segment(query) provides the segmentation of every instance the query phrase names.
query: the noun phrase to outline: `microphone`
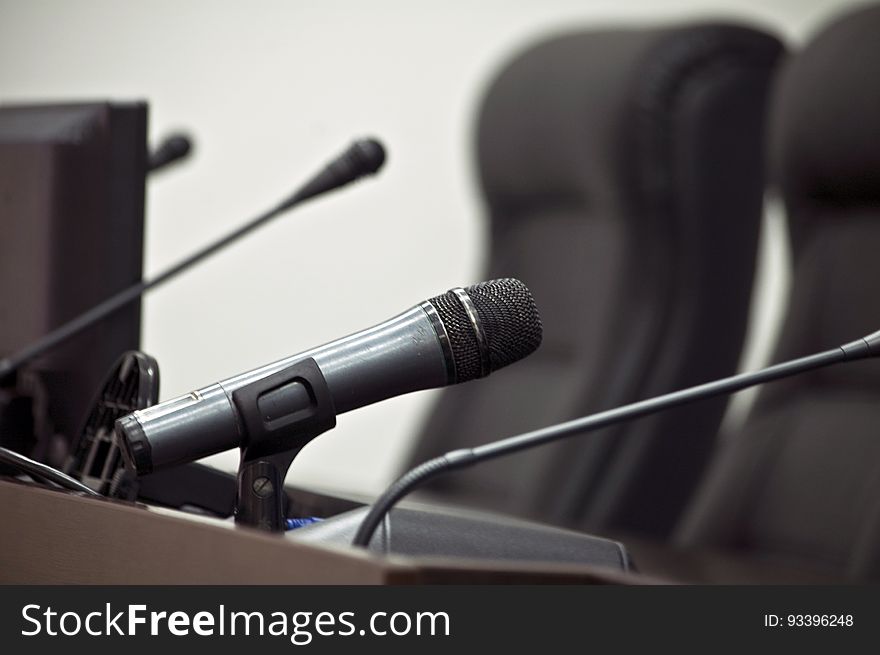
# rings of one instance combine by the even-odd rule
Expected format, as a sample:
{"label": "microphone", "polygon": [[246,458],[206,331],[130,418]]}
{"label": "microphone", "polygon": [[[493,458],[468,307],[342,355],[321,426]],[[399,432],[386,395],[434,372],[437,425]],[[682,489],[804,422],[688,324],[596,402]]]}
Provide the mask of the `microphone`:
{"label": "microphone", "polygon": [[481,462],[535,447],[571,436],[581,434],[662,411],[677,406],[724,394],[729,394],[749,387],[839,363],[880,356],[880,330],[859,339],[827,351],[774,365],[758,371],[745,373],[681,390],[534,431],[488,443],[478,447],[454,450],[427,461],[410,470],[389,486],[371,507],[358,528],[351,544],[366,548],[386,515],[398,501],[425,482],[448,472],[469,467]]}
{"label": "microphone", "polygon": [[357,140],[345,151],[299,189],[272,208],[225,236],[169,267],[152,279],[140,281],[121,291],[10,356],[0,360],[0,380],[23,364],[44,353],[99,321],[115,311],[138,299],[146,292],[175,277],[286,211],[306,200],[348,184],[360,178],[378,171],[385,161],[385,151],[381,144],[373,139]]}
{"label": "microphone", "polygon": [[147,165],[147,173],[153,173],[169,165],[187,157],[190,153],[192,149],[192,141],[186,134],[173,134],[168,137],[155,149],[149,153]]}
{"label": "microphone", "polygon": [[541,344],[542,324],[531,293],[521,281],[509,278],[487,281],[464,289],[458,288],[423,302],[382,323],[308,351],[281,360],[122,417],[116,423],[116,431],[127,465],[141,475],[248,444],[248,416],[253,412],[266,423],[283,424],[307,413],[315,402],[306,385],[293,382],[267,392],[240,405],[244,388],[308,360],[315,363],[332,400],[333,416],[392,397],[419,390],[446,386],[483,377],[532,353]]}

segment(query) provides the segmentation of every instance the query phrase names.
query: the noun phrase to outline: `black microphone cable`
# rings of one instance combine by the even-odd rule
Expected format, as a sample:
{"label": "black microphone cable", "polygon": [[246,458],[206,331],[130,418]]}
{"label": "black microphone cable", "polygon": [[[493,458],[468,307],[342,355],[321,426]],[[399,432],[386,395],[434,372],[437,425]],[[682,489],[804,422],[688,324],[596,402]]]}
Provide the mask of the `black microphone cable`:
{"label": "black microphone cable", "polygon": [[66,474],[48,465],[38,462],[6,448],[0,446],[0,462],[11,466],[41,481],[48,481],[69,490],[81,492],[93,497],[103,497],[97,492]]}

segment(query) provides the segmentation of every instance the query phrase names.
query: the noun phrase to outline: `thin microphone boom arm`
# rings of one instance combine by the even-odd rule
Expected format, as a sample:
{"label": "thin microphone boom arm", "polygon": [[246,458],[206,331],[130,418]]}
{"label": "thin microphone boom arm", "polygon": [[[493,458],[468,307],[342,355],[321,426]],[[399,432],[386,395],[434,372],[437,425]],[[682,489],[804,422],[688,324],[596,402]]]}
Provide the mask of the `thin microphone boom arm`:
{"label": "thin microphone boom arm", "polygon": [[778,364],[758,371],[741,374],[652,398],[545,428],[493,442],[475,448],[455,450],[430,460],[410,470],[393,483],[375,502],[361,524],[352,543],[356,546],[367,547],[376,529],[393,506],[416,487],[429,480],[451,471],[469,467],[486,460],[506,455],[568,437],[593,431],[621,422],[634,419],[699,400],[735,392],[753,386],[842,362],[867,358],[880,355],[880,330],[867,336],[831,350]]}
{"label": "thin microphone boom arm", "polygon": [[152,279],[140,281],[121,291],[10,356],[0,360],[0,379],[17,369],[21,365],[46,352],[102,319],[132,302],[151,289],[160,285],[253,231],[279,215],[306,200],[351,182],[365,175],[376,172],[384,163],[385,155],[382,147],[375,139],[358,140],[339,157],[296,192],[271,209],[263,213],[237,229],[166,269]]}

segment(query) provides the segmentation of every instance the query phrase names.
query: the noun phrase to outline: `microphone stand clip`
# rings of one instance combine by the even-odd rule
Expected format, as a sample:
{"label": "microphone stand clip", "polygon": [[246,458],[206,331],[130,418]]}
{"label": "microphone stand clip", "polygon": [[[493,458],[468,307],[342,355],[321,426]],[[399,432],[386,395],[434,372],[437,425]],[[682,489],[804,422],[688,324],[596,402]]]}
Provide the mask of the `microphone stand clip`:
{"label": "microphone stand clip", "polygon": [[241,458],[237,478],[235,522],[273,532],[282,532],[285,528],[285,514],[283,486],[288,469],[301,449],[313,439],[336,426],[336,411],[331,394],[323,375],[314,359],[307,357],[271,375],[259,379],[234,391],[231,398],[240,418],[245,435],[241,447]]}

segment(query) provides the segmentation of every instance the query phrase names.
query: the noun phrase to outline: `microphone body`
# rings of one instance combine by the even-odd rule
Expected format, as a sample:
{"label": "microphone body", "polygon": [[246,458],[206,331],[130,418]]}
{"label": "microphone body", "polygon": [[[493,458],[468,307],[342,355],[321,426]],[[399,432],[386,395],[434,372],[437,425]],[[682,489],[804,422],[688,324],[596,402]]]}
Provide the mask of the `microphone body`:
{"label": "microphone body", "polygon": [[[480,378],[531,353],[541,342],[541,324],[531,296],[521,281],[508,279],[487,282],[432,298],[382,323],[324,345],[235,376],[149,408],[133,412],[117,421],[116,428],[126,460],[141,475],[248,444],[248,435],[234,396],[237,391],[306,359],[313,359],[319,368],[338,414],[406,393]],[[306,385],[292,383],[264,394],[256,401],[264,421],[276,421],[305,411],[315,403]]]}
{"label": "microphone body", "polygon": [[[245,437],[232,394],[250,383],[273,374],[301,360],[313,358],[324,376],[338,414],[395,396],[419,390],[443,386],[449,381],[446,359],[427,313],[418,306],[378,325],[305,352],[282,359],[129,415],[118,424],[133,447],[133,459],[139,474],[182,463],[238,447]],[[297,411],[310,400],[304,394],[300,402],[289,401],[288,412]],[[149,442],[149,458],[139,454],[135,443]]]}

